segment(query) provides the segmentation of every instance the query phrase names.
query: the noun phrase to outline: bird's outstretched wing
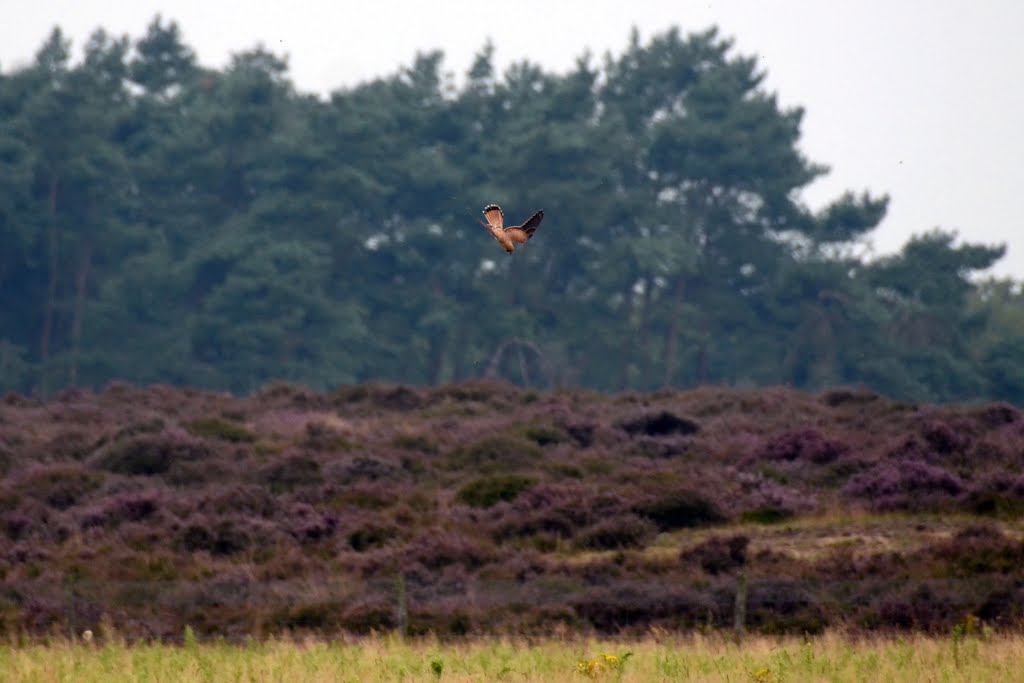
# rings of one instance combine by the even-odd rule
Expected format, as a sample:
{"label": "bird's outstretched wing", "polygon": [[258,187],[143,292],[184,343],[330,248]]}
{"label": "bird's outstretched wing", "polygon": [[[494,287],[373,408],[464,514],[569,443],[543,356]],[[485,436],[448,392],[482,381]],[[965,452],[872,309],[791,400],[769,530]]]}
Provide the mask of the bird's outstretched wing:
{"label": "bird's outstretched wing", "polygon": [[501,208],[495,204],[490,204],[483,209],[483,213],[489,225],[492,229],[502,230],[504,223],[504,217]]}
{"label": "bird's outstretched wing", "polygon": [[543,219],[545,211],[541,210],[535,213],[524,223],[520,226],[510,226],[504,229],[506,234],[513,242],[520,243],[525,243],[530,239]]}

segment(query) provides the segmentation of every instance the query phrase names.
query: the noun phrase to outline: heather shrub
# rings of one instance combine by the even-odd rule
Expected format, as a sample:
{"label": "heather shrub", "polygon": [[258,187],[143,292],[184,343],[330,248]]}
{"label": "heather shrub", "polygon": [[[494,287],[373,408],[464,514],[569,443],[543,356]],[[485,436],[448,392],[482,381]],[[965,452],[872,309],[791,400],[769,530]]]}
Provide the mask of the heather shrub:
{"label": "heather shrub", "polygon": [[398,411],[410,411],[420,409],[427,403],[421,392],[407,386],[376,383],[364,383],[364,384],[340,387],[331,396],[332,402],[336,404],[359,403],[367,403],[376,408]]}
{"label": "heather shrub", "polygon": [[971,443],[970,437],[960,429],[956,429],[946,421],[936,421],[928,422],[922,426],[920,432],[933,453],[943,456],[963,453]]}
{"label": "heather shrub", "polygon": [[418,433],[407,433],[397,434],[392,441],[392,445],[396,448],[432,455],[439,452],[439,448],[435,439],[430,435]]}
{"label": "heather shrub", "polygon": [[527,426],[523,430],[523,434],[526,438],[540,446],[545,446],[557,444],[565,442],[569,440],[569,434],[564,430],[556,426],[543,424],[532,424]]}
{"label": "heather shrub", "polygon": [[797,581],[770,579],[755,579],[750,580],[748,590],[747,613],[747,623],[749,627],[765,633],[774,634],[817,634],[823,631],[829,623],[823,608],[809,591]]}
{"label": "heather shrub", "polygon": [[178,539],[181,547],[189,552],[206,551],[213,555],[226,556],[234,555],[246,551],[255,543],[264,544],[270,542],[267,526],[253,524],[251,520],[239,517],[223,518],[213,518],[193,517],[182,528]]}
{"label": "heather shrub", "polygon": [[747,559],[747,550],[750,540],[747,536],[739,535],[725,537],[716,535],[693,547],[685,547],[680,551],[679,560],[684,563],[697,563],[706,573],[714,575],[731,572],[744,566]]}
{"label": "heather shrub", "polygon": [[302,543],[306,543],[320,541],[333,535],[338,526],[338,518],[332,514],[322,512],[307,503],[294,503],[288,511],[285,523],[287,532],[295,539]]}
{"label": "heather shrub", "polygon": [[332,632],[336,631],[343,621],[343,614],[344,604],[336,599],[329,598],[324,600],[283,606],[270,617],[270,623],[276,630],[297,631]]}
{"label": "heather shrub", "polygon": [[214,487],[204,492],[195,505],[199,511],[215,515],[222,515],[232,513],[237,513],[262,517],[270,517],[276,514],[279,508],[279,500],[264,488],[256,485],[241,483],[231,483]]}
{"label": "heather shrub", "polygon": [[352,445],[340,430],[323,421],[314,420],[306,423],[304,437],[302,445],[314,451],[333,452],[344,452],[351,449]]}
{"label": "heather shrub", "polygon": [[[370,510],[381,510],[394,507],[401,501],[405,505],[421,505],[422,497],[405,489],[398,489],[392,485],[378,483],[360,482],[343,487],[331,496],[331,503],[338,508],[348,506]],[[412,516],[407,520],[411,524],[418,525],[423,522],[423,516],[424,510],[420,509],[418,515]]]}
{"label": "heather shrub", "polygon": [[108,497],[94,505],[91,509],[83,511],[81,518],[81,527],[86,528],[99,526],[110,527],[115,527],[124,522],[138,522],[146,519],[154,515],[160,507],[159,496],[156,491],[149,490],[135,493],[119,493]]}
{"label": "heather shrub", "polygon": [[686,436],[699,432],[699,426],[695,421],[678,416],[668,411],[660,411],[642,414],[619,422],[618,426],[630,435],[664,436],[676,434]]}
{"label": "heather shrub", "polygon": [[395,630],[397,624],[396,616],[397,612],[395,599],[390,596],[380,595],[373,595],[358,600],[345,607],[340,615],[339,626],[349,632],[365,635],[371,632],[383,632]]}
{"label": "heather shrub", "polygon": [[826,391],[820,397],[821,402],[830,407],[837,407],[849,405],[861,405],[873,403],[880,399],[879,395],[869,390],[863,389],[850,389],[843,388]]}
{"label": "heather shrub", "polygon": [[972,524],[960,530],[950,540],[928,547],[925,552],[943,563],[951,575],[969,577],[981,574],[1019,574],[1024,567],[1024,542],[1008,538],[999,528],[989,524]]}
{"label": "heather shrub", "polygon": [[683,586],[668,584],[661,580],[623,580],[587,589],[569,599],[569,603],[580,616],[600,633],[615,634],[631,627],[642,627],[659,626],[667,628],[689,628],[707,622],[709,616],[718,612],[716,602],[704,591],[695,591]]}
{"label": "heather shrub", "polygon": [[478,468],[484,470],[499,466],[504,469],[514,466],[521,466],[531,464],[542,457],[542,451],[537,444],[524,438],[503,434],[486,437],[473,443],[455,449],[449,458],[455,466],[465,468]]}
{"label": "heather shrub", "polygon": [[334,461],[324,467],[324,479],[332,483],[347,485],[359,482],[371,482],[380,480],[391,481],[398,479],[402,473],[402,469],[392,462],[378,457],[360,454]]}
{"label": "heather shrub", "polygon": [[[0,530],[12,541],[17,541],[40,535],[45,535],[49,530],[51,519],[51,511],[42,503],[33,499],[25,499],[11,509],[0,513]],[[11,559],[19,560],[15,556]]]}
{"label": "heather shrub", "polygon": [[1000,470],[980,477],[970,483],[965,501],[967,510],[979,515],[1016,518],[1024,515],[1024,475],[1010,473]]}
{"label": "heather shrub", "polygon": [[166,473],[174,463],[209,459],[212,453],[207,445],[186,434],[170,431],[157,434],[144,434],[114,441],[99,449],[92,457],[90,463],[95,467],[119,474],[152,476]]}
{"label": "heather shrub", "polygon": [[652,522],[633,513],[624,513],[597,522],[585,528],[578,533],[575,540],[577,545],[582,548],[596,550],[612,550],[628,548],[642,548],[657,534],[657,528]]}
{"label": "heather shrub", "polygon": [[597,427],[594,423],[579,421],[568,421],[564,426],[566,432],[573,441],[581,448],[586,448],[594,444],[595,434]]}
{"label": "heather shrub", "polygon": [[572,538],[578,530],[599,520],[621,514],[630,508],[616,493],[594,491],[589,487],[577,482],[560,482],[556,483],[541,483],[523,492],[511,502],[495,504],[489,511],[490,527],[496,539],[500,540],[518,536],[529,536],[540,534],[566,539]]}
{"label": "heather shrub", "polygon": [[965,489],[963,481],[957,476],[940,467],[916,460],[881,462],[871,469],[852,478],[842,490],[843,495],[863,502],[874,510],[922,510],[933,509],[956,502]]}
{"label": "heather shrub", "polygon": [[243,426],[214,417],[195,419],[186,425],[186,429],[195,436],[235,443],[251,443],[256,441],[256,435],[249,431]]}
{"label": "heather shrub", "polygon": [[713,525],[725,521],[726,517],[715,504],[702,495],[688,489],[670,489],[654,493],[634,507],[634,511],[655,523],[660,531],[670,531],[678,529]]}
{"label": "heather shrub", "polygon": [[932,632],[947,632],[967,614],[972,612],[976,599],[961,583],[944,580],[930,580],[919,582],[910,582],[864,595],[864,601],[868,604],[866,624],[878,628]]}
{"label": "heather shrub", "polygon": [[470,569],[476,569],[497,559],[496,549],[487,541],[472,539],[465,534],[453,533],[436,529],[418,535],[407,545],[402,559],[409,564],[418,564],[430,571],[435,571],[451,565],[460,565]]}
{"label": "heather shrub", "polygon": [[379,521],[371,518],[354,523],[350,522],[346,523],[346,539],[350,547],[357,552],[362,552],[383,546],[398,536],[398,528],[394,525],[383,521]]}
{"label": "heather shrub", "polygon": [[105,438],[101,439],[97,446],[110,442],[120,441],[130,437],[147,434],[158,434],[164,430],[165,426],[165,421],[161,418],[152,418],[146,420],[134,421],[127,425],[118,429],[110,438]]}
{"label": "heather shrub", "polygon": [[320,463],[308,454],[301,452],[291,452],[281,456],[260,469],[257,476],[259,480],[269,486],[273,492],[283,492],[290,491],[298,487],[316,485],[323,482]]}
{"label": "heather shrub", "polygon": [[813,427],[780,432],[770,437],[755,450],[747,462],[760,460],[775,461],[779,460],[788,461],[800,460],[817,464],[824,464],[832,462],[846,453],[848,449],[846,445],[840,442],[826,437]]}
{"label": "heather shrub", "polygon": [[742,521],[756,523],[774,523],[813,510],[817,504],[815,496],[781,484],[760,474],[741,472],[737,478],[741,494],[734,503]]}
{"label": "heather shrub", "polygon": [[537,483],[536,478],[522,475],[509,474],[507,475],[494,475],[477,479],[463,486],[456,494],[456,500],[471,507],[480,508],[488,508],[502,501],[512,501],[521,493],[529,489]]}
{"label": "heather shrub", "polygon": [[77,504],[100,486],[104,478],[102,474],[85,468],[79,465],[60,465],[33,466],[10,483],[22,495],[38,500],[58,510],[62,510]]}
{"label": "heather shrub", "polygon": [[969,417],[976,421],[984,429],[994,429],[1022,421],[1022,413],[1020,409],[1008,403],[998,402],[973,409],[969,413]]}

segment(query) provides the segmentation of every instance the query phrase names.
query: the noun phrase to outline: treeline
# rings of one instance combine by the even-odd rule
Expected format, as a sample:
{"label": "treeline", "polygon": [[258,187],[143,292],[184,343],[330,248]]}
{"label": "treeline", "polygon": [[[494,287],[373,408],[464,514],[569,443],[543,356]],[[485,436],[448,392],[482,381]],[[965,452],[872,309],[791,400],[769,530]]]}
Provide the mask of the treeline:
{"label": "treeline", "polygon": [[[713,30],[684,37],[672,30],[597,63],[585,56],[569,74],[552,74],[523,61],[496,75],[488,43],[458,85],[443,68],[441,52],[422,54],[400,73],[320,98],[295,90],[283,59],[260,48],[236,55],[223,71],[202,67],[174,24],[157,18],[137,41],[95,32],[78,63],[70,62],[68,41],[55,28],[31,64],[0,76],[0,389],[45,395],[65,386],[100,386],[113,379],[250,391],[276,378],[321,388],[376,379],[431,385],[489,375],[532,386],[576,385],[608,390],[723,384],[745,386],[788,384],[802,389],[861,383],[892,396],[933,400],[1000,399],[1024,403],[1024,298],[1015,283],[978,280],[1004,253],[1003,247],[956,243],[952,232],[923,232],[894,256],[868,261],[864,240],[885,214],[887,198],[847,192],[817,214],[801,204],[799,191],[828,170],[804,157],[798,148],[802,110],[783,108],[762,85],[763,73]],[[509,258],[477,223],[483,204],[500,202],[512,221],[545,207],[547,217],[534,241]]]}

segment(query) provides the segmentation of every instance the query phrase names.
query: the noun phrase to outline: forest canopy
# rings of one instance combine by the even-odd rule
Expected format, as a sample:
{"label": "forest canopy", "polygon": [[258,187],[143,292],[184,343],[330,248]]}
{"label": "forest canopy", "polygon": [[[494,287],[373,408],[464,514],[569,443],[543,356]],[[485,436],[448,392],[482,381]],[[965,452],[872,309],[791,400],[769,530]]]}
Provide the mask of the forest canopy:
{"label": "forest canopy", "polygon": [[[890,396],[931,401],[998,399],[1024,404],[1024,299],[1018,283],[980,278],[1005,252],[1001,245],[960,244],[953,232],[926,226],[895,255],[869,260],[863,247],[886,212],[888,198],[851,190],[817,212],[804,205],[800,191],[828,170],[800,153],[802,109],[783,107],[763,85],[765,72],[714,29],[685,36],[674,29],[641,41],[635,30],[625,51],[596,60],[583,56],[569,73],[554,74],[525,61],[496,74],[493,45],[484,44],[468,72],[457,80],[445,70],[441,51],[424,53],[393,75],[317,97],[294,88],[285,58],[260,48],[237,54],[223,70],[202,66],[174,22],[156,18],[136,40],[96,30],[76,63],[60,30],[54,29],[30,64],[0,75],[0,390],[45,395],[68,386],[99,387],[113,380],[195,386],[247,393],[277,379],[321,389],[373,380],[432,385],[490,375],[528,386],[579,386],[602,390],[784,385],[807,389],[860,383]],[[478,223],[482,206],[497,201],[513,221],[544,207],[547,217],[533,240],[509,258]]]}

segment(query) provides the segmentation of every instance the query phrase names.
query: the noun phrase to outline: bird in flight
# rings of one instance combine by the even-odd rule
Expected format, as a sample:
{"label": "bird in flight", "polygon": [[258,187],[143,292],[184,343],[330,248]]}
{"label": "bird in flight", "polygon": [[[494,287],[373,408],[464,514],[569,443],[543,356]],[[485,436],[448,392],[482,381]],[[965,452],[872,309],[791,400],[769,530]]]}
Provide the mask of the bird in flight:
{"label": "bird in flight", "polygon": [[514,243],[525,243],[531,238],[544,217],[544,210],[539,210],[521,225],[504,227],[504,214],[497,204],[489,204],[482,210],[487,222],[485,225],[497,241],[510,255],[514,252]]}

